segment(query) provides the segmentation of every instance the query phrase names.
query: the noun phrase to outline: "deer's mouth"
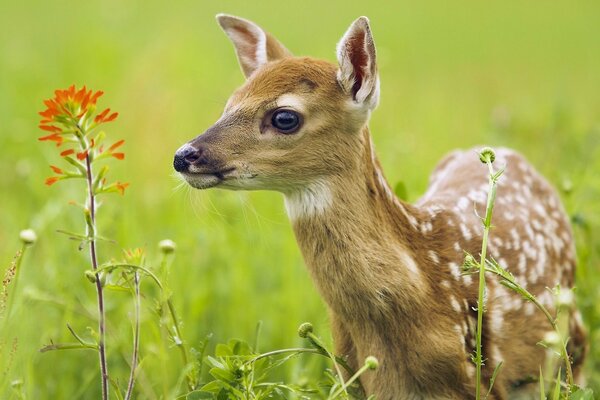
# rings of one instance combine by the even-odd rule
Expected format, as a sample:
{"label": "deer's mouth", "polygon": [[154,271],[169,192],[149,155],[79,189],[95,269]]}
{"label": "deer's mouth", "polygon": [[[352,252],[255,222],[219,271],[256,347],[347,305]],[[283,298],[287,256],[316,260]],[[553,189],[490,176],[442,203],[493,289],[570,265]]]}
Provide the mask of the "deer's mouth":
{"label": "deer's mouth", "polygon": [[217,186],[218,185],[230,177],[235,168],[233,167],[214,171],[190,171],[180,172],[181,175],[186,181],[189,185],[197,189],[205,189]]}

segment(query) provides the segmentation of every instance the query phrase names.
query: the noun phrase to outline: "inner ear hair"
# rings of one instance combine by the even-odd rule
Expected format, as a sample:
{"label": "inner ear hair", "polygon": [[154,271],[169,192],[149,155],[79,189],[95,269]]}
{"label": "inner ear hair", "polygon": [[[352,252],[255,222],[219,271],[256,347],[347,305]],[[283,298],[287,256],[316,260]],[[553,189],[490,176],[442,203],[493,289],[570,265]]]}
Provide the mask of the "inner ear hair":
{"label": "inner ear hair", "polygon": [[338,76],[338,80],[346,92],[352,95],[353,100],[358,103],[363,103],[368,102],[369,108],[374,108],[378,100],[378,81],[376,61],[376,52],[374,43],[370,29],[367,17],[361,17],[354,21],[340,41],[337,48],[338,61],[339,65]]}

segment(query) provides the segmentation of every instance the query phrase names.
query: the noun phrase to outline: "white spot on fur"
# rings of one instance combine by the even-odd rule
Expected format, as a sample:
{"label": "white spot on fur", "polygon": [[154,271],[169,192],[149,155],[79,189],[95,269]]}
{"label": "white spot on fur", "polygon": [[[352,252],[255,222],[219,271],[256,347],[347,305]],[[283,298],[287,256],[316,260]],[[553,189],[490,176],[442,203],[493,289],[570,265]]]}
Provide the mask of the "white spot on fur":
{"label": "white spot on fur", "polygon": [[472,233],[464,223],[461,223],[460,226],[461,231],[463,236],[466,241],[471,240],[472,236]]}
{"label": "white spot on fur", "polygon": [[469,205],[469,199],[465,197],[461,197],[458,202],[457,205],[461,210],[466,210]]}
{"label": "white spot on fur", "polygon": [[322,214],[331,207],[333,200],[331,191],[328,185],[325,181],[317,181],[302,189],[288,193],[285,197],[285,204],[288,216],[293,221],[304,218],[311,217]]}
{"label": "white spot on fur", "polygon": [[450,302],[453,309],[458,313],[462,312],[461,311],[460,303],[458,301],[455,296],[450,296]]}
{"label": "white spot on fur", "polygon": [[434,250],[429,250],[428,252],[428,256],[435,264],[439,263],[439,257],[436,252],[432,251]]}
{"label": "white spot on fur", "polygon": [[448,268],[449,267],[451,273],[455,280],[460,280],[461,276],[460,270],[458,264],[452,262],[448,264]]}
{"label": "white spot on fur", "polygon": [[525,315],[531,316],[532,315],[535,313],[535,305],[531,302],[528,301],[524,306],[524,311]]}
{"label": "white spot on fur", "polygon": [[493,345],[491,349],[492,357],[492,358],[496,365],[504,361],[503,355],[502,354],[499,349],[497,345]]}

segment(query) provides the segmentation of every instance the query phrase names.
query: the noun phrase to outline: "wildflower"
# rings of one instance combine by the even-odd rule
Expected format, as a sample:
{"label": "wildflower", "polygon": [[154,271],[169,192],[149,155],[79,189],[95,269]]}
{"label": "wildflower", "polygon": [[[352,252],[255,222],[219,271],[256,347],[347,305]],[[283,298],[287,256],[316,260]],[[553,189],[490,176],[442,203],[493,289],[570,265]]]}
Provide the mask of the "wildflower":
{"label": "wildflower", "polygon": [[73,85],[64,90],[56,90],[54,98],[45,100],[46,110],[38,113],[44,118],[40,123],[40,128],[49,131],[58,132],[62,129],[53,125],[46,125],[52,123],[59,123],[63,124],[67,121],[81,118],[89,112],[95,111],[96,102],[103,93],[102,91],[93,92],[92,90],[87,90],[85,86],[76,92],[75,86]]}
{"label": "wildflower", "polygon": [[38,139],[42,141],[50,141],[59,146],[65,143],[77,143],[77,147],[71,147],[60,152],[60,156],[64,158],[73,168],[65,169],[52,165],[50,167],[56,175],[46,178],[45,183],[49,187],[60,180],[73,178],[90,179],[89,185],[95,194],[110,192],[118,192],[123,194],[129,184],[120,182],[107,185],[104,175],[106,169],[96,177],[89,175],[89,165],[101,158],[110,157],[120,160],[125,159],[125,153],[119,150],[125,140],[118,140],[103,153],[103,147],[101,143],[106,135],[102,130],[92,137],[92,133],[98,125],[113,121],[119,116],[108,107],[98,114],[96,110],[97,101],[103,95],[102,91],[89,90],[84,86],[78,90],[73,84],[68,89],[55,90],[54,97],[43,101],[46,109],[38,113],[44,118],[40,122],[39,128],[48,133]]}

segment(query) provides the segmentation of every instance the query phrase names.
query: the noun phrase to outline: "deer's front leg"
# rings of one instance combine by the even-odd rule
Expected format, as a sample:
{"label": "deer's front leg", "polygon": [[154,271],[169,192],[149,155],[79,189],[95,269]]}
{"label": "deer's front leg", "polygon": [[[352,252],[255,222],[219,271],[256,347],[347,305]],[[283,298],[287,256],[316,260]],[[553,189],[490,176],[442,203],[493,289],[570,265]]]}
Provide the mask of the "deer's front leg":
{"label": "deer's front leg", "polygon": [[[330,315],[332,326],[332,332],[335,348],[336,355],[346,360],[351,369],[355,371],[358,369],[359,365],[356,348],[349,331],[340,319],[332,313]],[[343,368],[344,379],[348,379],[350,376]]]}

